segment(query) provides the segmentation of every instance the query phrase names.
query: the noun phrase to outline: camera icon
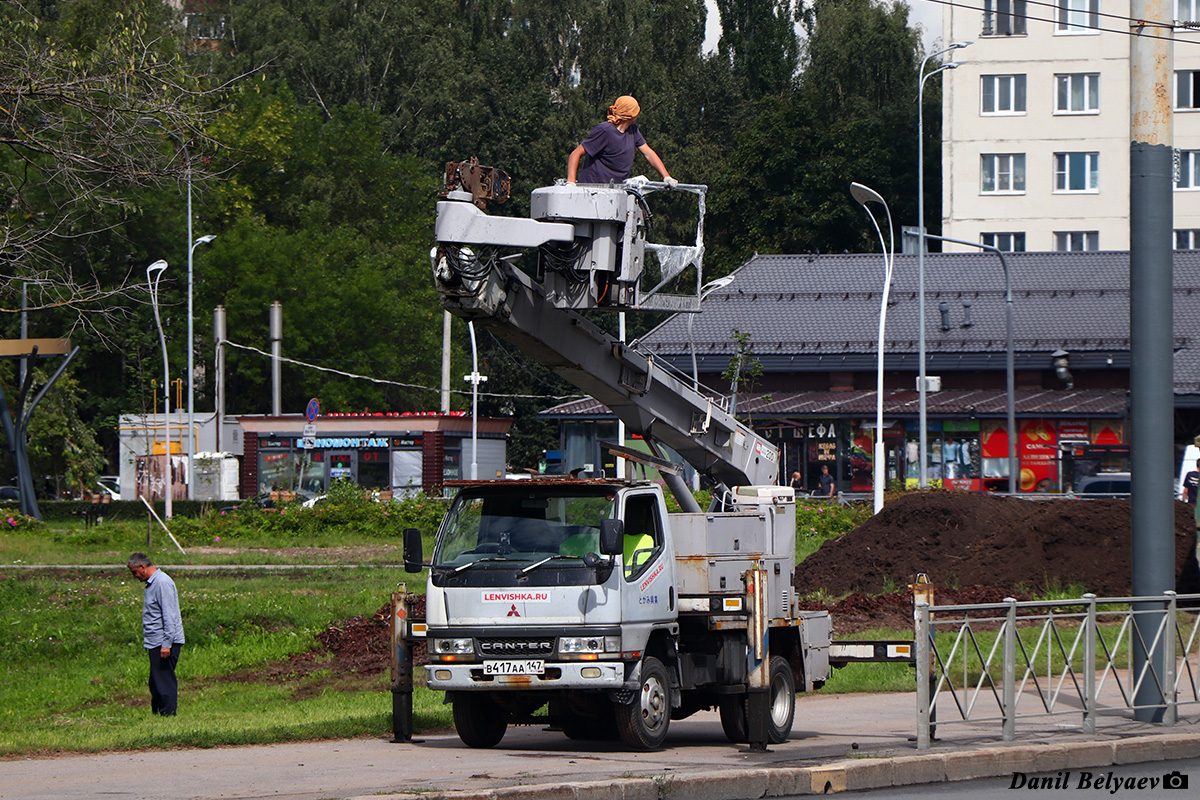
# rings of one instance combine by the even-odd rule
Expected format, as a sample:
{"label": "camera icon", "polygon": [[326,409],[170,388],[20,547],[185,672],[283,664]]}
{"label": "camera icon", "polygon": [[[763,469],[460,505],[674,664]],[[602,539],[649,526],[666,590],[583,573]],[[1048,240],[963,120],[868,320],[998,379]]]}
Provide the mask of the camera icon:
{"label": "camera icon", "polygon": [[1189,776],[1181,773],[1177,770],[1163,775],[1163,787],[1166,789],[1179,789],[1186,790],[1189,786]]}

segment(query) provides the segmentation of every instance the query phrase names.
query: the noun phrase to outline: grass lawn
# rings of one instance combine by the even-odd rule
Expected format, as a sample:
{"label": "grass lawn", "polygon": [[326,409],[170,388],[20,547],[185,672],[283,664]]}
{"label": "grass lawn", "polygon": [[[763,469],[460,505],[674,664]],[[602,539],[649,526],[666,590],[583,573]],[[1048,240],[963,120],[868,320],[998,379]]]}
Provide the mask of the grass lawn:
{"label": "grass lawn", "polygon": [[[427,554],[431,552],[433,530],[442,509],[417,500],[391,516],[378,504],[336,506],[317,515],[253,512],[194,520],[175,519],[170,526],[187,551],[182,555],[158,527],[148,548],[146,523],[112,521],[89,528],[80,523],[0,525],[0,653],[0,756],[30,753],[275,742],[301,739],[391,735],[392,698],[388,676],[349,673],[309,662],[297,669],[292,657],[322,649],[315,636],[333,624],[359,615],[369,617],[388,601],[398,582],[423,593],[424,577],[403,572],[398,533],[409,524],[422,528]],[[179,717],[157,719],[149,713],[148,660],[140,640],[141,585],[123,567],[129,552],[144,550],[175,579],[180,591],[187,641],[179,666],[180,692]],[[898,665],[856,665],[834,673],[824,691],[912,690],[912,670]],[[808,553],[824,539],[853,527],[856,512],[818,506],[804,509],[798,531]],[[413,721],[418,732],[451,728],[449,707],[442,704],[442,695],[417,686]],[[320,568],[279,571],[237,570],[246,564],[328,565]],[[181,566],[222,565],[228,569],[194,572]],[[65,565],[57,570],[19,568],[30,565]]]}
{"label": "grass lawn", "polygon": [[[339,674],[320,666],[289,675],[290,657],[320,648],[314,637],[331,624],[360,614],[369,617],[387,601],[399,580],[423,589],[423,582],[393,566],[276,571],[172,571],[172,565],[237,561],[228,553],[179,555],[173,548],[152,553],[179,586],[187,640],[178,669],[181,689],[178,718],[155,718],[149,713],[148,659],[141,643],[140,618],[142,587],[123,567],[129,551],[145,548],[145,527],[113,524],[99,531],[45,526],[8,533],[0,539],[0,652],[5,653],[0,675],[0,755],[61,750],[90,751],[156,746],[261,743],[310,738],[390,735],[392,700],[388,675]],[[440,696],[420,687],[416,693],[414,717],[418,729],[448,728],[451,722]],[[14,570],[12,563],[113,563],[112,570]],[[301,562],[336,563],[336,550],[356,544],[348,537],[323,554],[303,549]],[[248,558],[253,562],[297,560],[276,554],[274,559]]]}

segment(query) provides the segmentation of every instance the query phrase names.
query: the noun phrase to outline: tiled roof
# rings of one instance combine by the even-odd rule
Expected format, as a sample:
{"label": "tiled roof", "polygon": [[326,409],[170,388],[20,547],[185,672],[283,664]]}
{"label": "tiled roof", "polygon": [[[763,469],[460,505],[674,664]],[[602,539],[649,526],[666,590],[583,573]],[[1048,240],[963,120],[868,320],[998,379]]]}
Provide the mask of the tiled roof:
{"label": "tiled roof", "polygon": [[[847,391],[781,391],[738,396],[738,414],[760,417],[781,416],[815,418],[846,415],[870,416],[876,413],[876,394],[872,389]],[[1102,416],[1120,417],[1126,415],[1127,393],[1121,390],[1061,390],[1019,389],[1014,392],[1015,412],[1022,417],[1034,417],[1044,413],[1058,418]],[[946,390],[927,394],[927,412],[942,418],[954,416],[1001,417],[1007,412],[1007,395],[1004,389]],[[612,415],[604,405],[590,398],[557,405],[540,415],[558,418],[575,416],[589,418]],[[919,412],[916,390],[895,390],[884,394],[884,414],[893,417],[916,417]]]}
{"label": "tiled roof", "polygon": [[[707,296],[692,326],[702,372],[723,369],[733,348],[732,328],[750,335],[752,349],[768,371],[792,371],[864,368],[866,355],[874,360],[883,278],[883,255],[871,254],[755,256],[736,271],[734,283]],[[1013,293],[1014,343],[1019,368],[1049,368],[1049,353],[1061,348],[1071,352],[1073,366],[1085,363],[1129,366],[1129,253],[1115,251],[1084,253],[1006,253]],[[934,253],[925,255],[925,330],[931,368],[1002,369],[1005,346],[1005,278],[999,259],[991,253]],[[1174,257],[1175,392],[1200,394],[1200,251],[1176,251]],[[916,369],[914,355],[918,350],[917,255],[896,255],[884,346],[888,367]],[[690,371],[686,314],[670,318],[639,340],[640,349]],[[943,330],[940,303],[948,304],[948,330]],[[968,327],[964,300],[970,303]]]}

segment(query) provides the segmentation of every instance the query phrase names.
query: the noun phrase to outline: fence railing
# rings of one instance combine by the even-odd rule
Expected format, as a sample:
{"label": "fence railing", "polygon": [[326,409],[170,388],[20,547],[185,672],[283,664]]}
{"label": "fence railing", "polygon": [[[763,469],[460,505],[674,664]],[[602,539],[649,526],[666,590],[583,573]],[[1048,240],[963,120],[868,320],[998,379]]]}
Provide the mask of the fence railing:
{"label": "fence railing", "polygon": [[1200,705],[1200,613],[1200,594],[1178,595],[1170,591],[1161,596],[1102,598],[1089,594],[1073,600],[1019,602],[1014,599],[992,604],[933,606],[919,602],[916,606],[915,659],[917,673],[918,749],[929,749],[933,727],[963,722],[1000,724],[1005,742],[1014,739],[1018,720],[1081,714],[1080,730],[1095,734],[1097,715],[1140,711],[1169,726],[1175,723],[1180,705]]}

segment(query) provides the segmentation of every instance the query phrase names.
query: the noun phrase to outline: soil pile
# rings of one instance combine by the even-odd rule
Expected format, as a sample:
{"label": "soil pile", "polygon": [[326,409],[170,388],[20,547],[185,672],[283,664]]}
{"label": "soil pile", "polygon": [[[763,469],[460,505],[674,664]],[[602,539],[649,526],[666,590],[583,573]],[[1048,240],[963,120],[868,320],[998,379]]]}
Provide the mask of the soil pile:
{"label": "soil pile", "polygon": [[[996,603],[1009,596],[1024,601],[1045,589],[1078,587],[1101,596],[1126,596],[1132,592],[1130,503],[1126,500],[1030,500],[953,492],[911,492],[888,502],[883,511],[858,528],[828,542],[795,569],[795,586],[800,595],[821,592],[841,599],[835,602],[805,602],[804,608],[831,611],[838,636],[871,628],[904,629],[912,625],[912,599],[906,588],[919,572],[927,573],[935,586],[935,602],[942,604]],[[370,617],[359,616],[334,624],[317,636],[325,653],[331,654],[335,674],[386,675],[389,669],[389,604]],[[1196,562],[1196,532],[1191,506],[1175,503],[1175,556],[1177,592],[1200,592],[1200,576]],[[283,671],[297,674],[331,667],[327,659],[311,653],[296,657]],[[426,662],[423,642],[413,652],[418,666]],[[424,597],[419,595],[415,614],[424,617]]]}
{"label": "soil pile", "polygon": [[[1037,501],[987,495],[934,491],[905,494],[889,502],[879,514],[854,530],[826,543],[795,569],[795,587],[800,595],[823,590],[834,595],[902,590],[920,573],[926,573],[939,589],[938,602],[947,596],[940,587],[979,586],[999,588],[1009,594],[1079,586],[1100,596],[1124,596],[1132,593],[1130,501],[1061,499]],[[1177,592],[1200,591],[1200,575],[1195,564],[1196,530],[1191,507],[1178,501],[1175,505],[1175,560]]]}

